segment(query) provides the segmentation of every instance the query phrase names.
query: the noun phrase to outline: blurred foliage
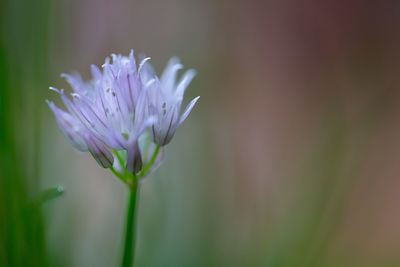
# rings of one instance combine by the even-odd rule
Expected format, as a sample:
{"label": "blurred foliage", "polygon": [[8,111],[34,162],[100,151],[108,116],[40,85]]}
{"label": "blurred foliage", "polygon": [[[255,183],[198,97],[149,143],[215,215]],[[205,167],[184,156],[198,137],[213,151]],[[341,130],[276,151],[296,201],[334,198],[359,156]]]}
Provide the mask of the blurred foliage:
{"label": "blurred foliage", "polygon": [[46,86],[48,71],[47,59],[49,44],[48,36],[50,1],[45,0],[35,1],[16,0],[8,1],[2,0],[0,4],[0,128],[0,266],[47,266],[47,261],[44,226],[42,217],[41,204],[34,198],[38,196],[39,173],[40,125],[40,104],[42,100],[41,93]]}

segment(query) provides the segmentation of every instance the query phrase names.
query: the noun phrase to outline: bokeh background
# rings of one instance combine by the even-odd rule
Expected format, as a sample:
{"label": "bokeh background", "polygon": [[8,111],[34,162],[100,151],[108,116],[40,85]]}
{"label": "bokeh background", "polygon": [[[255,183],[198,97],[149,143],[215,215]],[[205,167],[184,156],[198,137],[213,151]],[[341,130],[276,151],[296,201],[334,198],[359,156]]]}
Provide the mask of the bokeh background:
{"label": "bokeh background", "polygon": [[[90,155],[77,152],[63,138],[44,99],[59,99],[48,87],[69,88],[59,73],[77,70],[88,80],[90,63],[101,65],[109,53],[128,54],[131,48],[150,56],[157,72],[161,72],[170,56],[178,55],[186,67],[194,68],[199,72],[187,91],[186,101],[201,94],[200,101],[168,147],[163,165],[144,182],[140,200],[136,266],[400,266],[400,163],[400,51],[400,1],[290,0],[243,1],[213,0],[34,0],[0,0],[0,266],[118,266],[121,255],[122,233],[126,190],[110,172],[99,167]],[[42,191],[61,184],[66,191],[61,197],[42,203]]]}

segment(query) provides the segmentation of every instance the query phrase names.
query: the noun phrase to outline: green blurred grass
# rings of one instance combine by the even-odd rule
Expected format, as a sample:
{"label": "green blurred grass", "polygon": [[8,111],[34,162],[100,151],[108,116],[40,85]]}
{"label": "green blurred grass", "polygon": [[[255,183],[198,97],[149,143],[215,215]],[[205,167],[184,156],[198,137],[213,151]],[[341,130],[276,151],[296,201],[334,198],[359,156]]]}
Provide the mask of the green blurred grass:
{"label": "green blurred grass", "polygon": [[20,1],[1,1],[0,6],[0,39],[0,166],[0,266],[48,266],[48,261],[46,252],[45,233],[41,207],[34,199],[38,195],[39,173],[39,162],[41,113],[42,93],[47,84],[48,70],[47,60],[49,44],[48,38],[50,1]]}

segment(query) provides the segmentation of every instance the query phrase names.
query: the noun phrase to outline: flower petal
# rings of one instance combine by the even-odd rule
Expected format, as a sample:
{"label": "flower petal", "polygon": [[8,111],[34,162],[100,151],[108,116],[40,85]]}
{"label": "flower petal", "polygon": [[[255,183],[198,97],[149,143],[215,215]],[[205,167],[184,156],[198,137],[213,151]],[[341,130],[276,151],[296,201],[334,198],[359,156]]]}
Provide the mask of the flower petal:
{"label": "flower petal", "polygon": [[144,58],[141,62],[140,62],[138,70],[138,74],[139,72],[140,74],[143,67],[146,63],[146,62],[152,58],[149,57]]}
{"label": "flower petal", "polygon": [[142,162],[140,150],[137,142],[136,140],[133,142],[131,142],[127,149],[127,155],[125,165],[127,171],[133,174],[138,172],[141,170],[142,166]]}
{"label": "flower petal", "polygon": [[46,101],[50,108],[54,114],[58,126],[61,131],[67,140],[73,147],[82,152],[88,151],[88,147],[84,138],[83,137],[83,130],[84,132],[83,126],[78,120],[68,113],[56,107],[52,101]]}
{"label": "flower petal", "polygon": [[187,117],[190,113],[192,109],[200,97],[199,95],[198,97],[194,98],[186,107],[180,118],[179,125],[183,123],[183,122]]}
{"label": "flower petal", "polygon": [[90,153],[91,153],[97,162],[98,164],[104,168],[108,168],[112,166],[113,164],[114,158],[110,151],[99,141],[93,136],[87,133],[86,138],[87,142]]}
{"label": "flower petal", "polygon": [[98,67],[97,66],[92,64],[91,67],[91,73],[94,81],[96,82],[100,82],[102,78],[102,74]]}
{"label": "flower petal", "polygon": [[182,99],[185,91],[187,87],[192,80],[196,75],[196,71],[192,69],[191,69],[187,71],[186,71],[179,83],[178,82],[177,88],[175,93],[177,98],[180,99]]}
{"label": "flower petal", "polygon": [[175,86],[176,78],[178,70],[183,68],[183,67],[179,62],[179,58],[175,57],[172,57],[169,61],[164,71],[161,76],[160,80],[162,87],[163,91],[168,94],[172,93]]}
{"label": "flower petal", "polygon": [[66,73],[61,74],[61,77],[65,78],[67,81],[71,86],[74,91],[74,92],[86,95],[87,93],[88,95],[89,88],[88,84],[84,82],[80,74],[75,72],[76,73],[68,74],[64,74]]}

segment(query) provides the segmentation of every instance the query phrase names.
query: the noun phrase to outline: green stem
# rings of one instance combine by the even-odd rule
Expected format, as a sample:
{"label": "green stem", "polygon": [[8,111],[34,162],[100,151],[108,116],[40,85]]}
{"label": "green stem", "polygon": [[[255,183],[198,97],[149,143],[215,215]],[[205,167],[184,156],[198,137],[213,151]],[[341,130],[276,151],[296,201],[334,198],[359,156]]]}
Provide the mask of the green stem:
{"label": "green stem", "polygon": [[135,215],[136,201],[136,197],[138,190],[138,186],[129,187],[128,204],[126,212],[126,221],[125,236],[124,249],[122,263],[121,267],[132,267],[134,262],[135,242]]}
{"label": "green stem", "polygon": [[144,167],[143,168],[137,175],[138,178],[141,177],[145,176],[152,166],[153,165],[158,154],[160,149],[160,146],[158,145],[156,145],[156,147],[151,159],[150,160],[148,164]]}
{"label": "green stem", "polygon": [[117,171],[111,166],[110,169],[111,172],[121,180],[126,183],[126,180],[124,176]]}
{"label": "green stem", "polygon": [[[153,154],[148,164],[136,175],[129,174],[124,168],[124,174],[121,174],[112,167],[110,169],[114,174],[128,185],[129,192],[128,197],[128,203],[126,213],[126,218],[125,237],[123,257],[121,267],[132,267],[134,262],[135,242],[135,224],[137,220],[135,215],[137,198],[138,198],[139,186],[137,182],[139,178],[145,176],[150,169],[153,165],[161,147],[157,145]],[[117,152],[116,154],[117,158],[120,162],[122,161]]]}

